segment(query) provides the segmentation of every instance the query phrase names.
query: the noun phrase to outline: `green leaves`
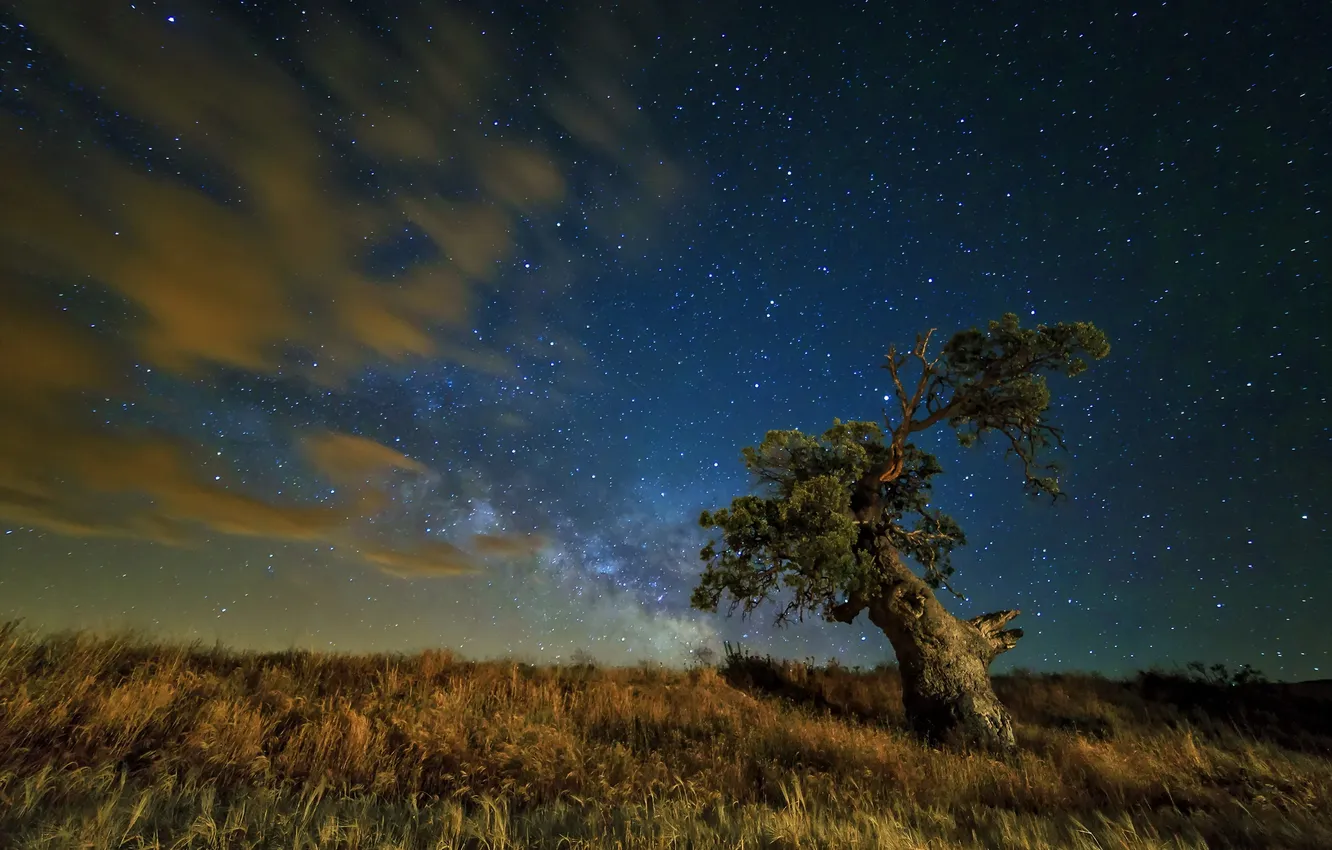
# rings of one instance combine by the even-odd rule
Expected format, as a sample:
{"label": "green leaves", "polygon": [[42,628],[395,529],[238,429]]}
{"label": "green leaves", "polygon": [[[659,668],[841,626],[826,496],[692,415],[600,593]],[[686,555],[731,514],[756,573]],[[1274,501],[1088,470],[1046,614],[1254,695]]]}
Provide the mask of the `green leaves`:
{"label": "green leaves", "polygon": [[[834,422],[832,427],[817,437],[795,430],[769,431],[760,445],[744,449],[745,464],[761,482],[762,494],[737,497],[728,508],[700,514],[701,526],[720,529],[723,538],[702,549],[701,558],[707,564],[691,600],[697,608],[716,611],[724,597],[730,596],[730,612],[740,608],[746,614],[783,590],[788,593],[779,620],[827,609],[849,588],[875,584],[875,558],[870,540],[887,537],[891,528],[905,513],[923,511],[928,501],[929,479],[942,470],[933,456],[908,445],[902,477],[888,483],[877,482],[879,471],[890,459],[883,429],[876,422]],[[938,544],[921,541],[902,551],[928,556],[931,564],[945,561]],[[875,511],[860,510],[868,519],[858,519],[852,501],[869,486]],[[942,527],[957,528],[946,516]]]}
{"label": "green leaves", "polygon": [[1043,372],[1054,371],[1073,377],[1086,370],[1088,364],[1083,355],[1098,360],[1108,355],[1110,348],[1105,335],[1091,323],[1079,322],[1021,328],[1016,314],[1009,313],[988,325],[988,334],[974,328],[956,333],[943,348],[928,391],[964,447],[976,444],[988,431],[1002,435],[1007,455],[1016,456],[1022,463],[1025,487],[1034,494],[1060,495],[1056,465],[1036,463],[1039,452],[1051,446],[1063,446],[1062,431],[1044,420],[1052,398]]}
{"label": "green leaves", "polygon": [[769,497],[745,496],[734,499],[730,508],[700,515],[701,525],[720,528],[724,534],[720,552],[714,540],[700,553],[707,566],[691,600],[696,607],[715,611],[723,595],[732,596],[731,610],[741,606],[748,613],[781,586],[792,590],[794,604],[787,613],[798,615],[808,608],[816,608],[856,574],[858,563],[855,547],[859,528],[849,512],[849,489],[831,474],[792,480],[790,496]]}
{"label": "green leaves", "polygon": [[1089,322],[1077,322],[1021,328],[1016,314],[1006,313],[999,320],[988,322],[988,333],[973,328],[957,332],[942,349],[940,376],[947,385],[959,386],[970,381],[996,385],[1015,378],[1045,370],[1060,370],[1069,376],[1077,375],[1088,367],[1081,355],[1100,360],[1109,354],[1110,346],[1104,333]]}
{"label": "green leaves", "polygon": [[[1062,433],[1044,420],[1051,398],[1044,371],[1076,376],[1110,351],[1105,335],[1091,323],[1066,323],[1022,329],[1015,313],[990,322],[986,331],[973,328],[956,333],[932,361],[927,355],[930,334],[920,336],[910,355],[889,354],[889,366],[902,411],[901,423],[834,420],[832,427],[817,437],[797,430],[772,430],[759,445],[743,449],[743,461],[759,482],[758,493],[734,498],[729,508],[700,514],[700,525],[722,532],[700,552],[706,566],[691,600],[696,607],[714,611],[729,596],[731,612],[741,607],[746,614],[781,593],[785,602],[778,621],[816,609],[827,616],[846,594],[877,586],[883,573],[883,559],[898,553],[919,562],[925,579],[932,587],[948,586],[953,549],[966,543],[961,527],[948,515],[928,509],[931,480],[943,470],[934,456],[905,440],[912,434],[943,422],[955,429],[960,443],[969,447],[995,432],[1022,464],[1026,486],[1032,493],[1060,494],[1056,465],[1036,462],[1040,451],[1062,443]],[[901,372],[914,361],[922,371],[915,392],[908,391]],[[893,440],[900,450],[900,466],[894,462]]]}
{"label": "green leaves", "polygon": [[762,482],[773,485],[779,494],[790,498],[797,482],[815,476],[825,475],[835,478],[844,486],[849,486],[862,477],[870,466],[886,456],[882,428],[875,422],[843,422],[835,419],[833,426],[820,437],[811,436],[797,430],[769,430],[759,447],[746,447],[741,452],[746,466]]}

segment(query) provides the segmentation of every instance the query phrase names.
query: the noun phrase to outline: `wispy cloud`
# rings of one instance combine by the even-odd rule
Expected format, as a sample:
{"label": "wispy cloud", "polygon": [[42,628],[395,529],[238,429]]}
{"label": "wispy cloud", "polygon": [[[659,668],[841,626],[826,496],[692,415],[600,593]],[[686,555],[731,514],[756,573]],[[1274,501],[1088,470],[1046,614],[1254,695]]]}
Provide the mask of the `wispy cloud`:
{"label": "wispy cloud", "polygon": [[[473,555],[429,543],[396,552],[352,541],[355,524],[385,506],[384,483],[394,474],[429,475],[426,464],[362,436],[311,431],[284,435],[311,475],[336,485],[337,499],[308,503],[279,502],[211,471],[209,450],[176,436],[90,414],[92,399],[142,399],[145,373],[194,382],[224,370],[302,378],[333,389],[371,363],[431,357],[498,374],[512,369],[513,355],[469,332],[473,305],[504,284],[498,268],[514,251],[517,222],[561,203],[568,190],[564,164],[529,133],[510,135],[477,120],[489,109],[517,97],[479,27],[441,10],[424,11],[394,39],[368,38],[345,25],[328,26],[298,54],[305,67],[299,79],[239,27],[183,1],[172,27],[141,10],[89,0],[18,0],[10,5],[37,43],[100,94],[99,107],[131,115],[147,138],[163,141],[194,167],[152,168],[114,144],[74,141],[99,132],[86,102],[73,100],[66,87],[35,85],[28,93],[38,117],[0,116],[0,397],[0,518],[66,534],[134,536],[181,545],[209,533],[359,544],[368,562],[397,575],[447,575],[469,570],[475,557],[520,557],[541,546],[537,540],[482,537],[470,543]],[[635,171],[633,182],[669,194],[673,180],[613,67],[625,34],[584,23],[564,56],[573,72],[538,112],[586,149]],[[366,249],[410,226],[426,234],[439,251],[388,279],[367,272]],[[53,292],[71,283],[101,291],[117,304],[112,326],[92,329],[59,312]],[[377,173],[373,188],[342,173],[357,162]],[[628,201],[619,208],[626,222],[636,217]]]}

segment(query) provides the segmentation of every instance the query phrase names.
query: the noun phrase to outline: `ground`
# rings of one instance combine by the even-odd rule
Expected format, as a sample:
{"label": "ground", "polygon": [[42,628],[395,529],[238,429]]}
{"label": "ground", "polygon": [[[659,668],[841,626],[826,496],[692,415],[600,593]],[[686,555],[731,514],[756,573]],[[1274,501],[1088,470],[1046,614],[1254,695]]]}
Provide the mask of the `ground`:
{"label": "ground", "polygon": [[1332,811],[1332,715],[1326,684],[1295,687],[1158,672],[1118,682],[1089,675],[1015,674],[996,678],[996,690],[1014,715],[1020,751],[1008,759],[922,745],[904,730],[897,672],[785,663],[732,653],[719,665],[677,671],[658,667],[532,666],[513,661],[469,662],[439,650],[404,656],[334,656],[299,651],[266,655],[155,644],[141,639],[34,635],[12,626],[0,629],[0,847],[606,847],[779,848],[1185,847],[1322,848],[1332,846],[1332,828],[1318,812]]}

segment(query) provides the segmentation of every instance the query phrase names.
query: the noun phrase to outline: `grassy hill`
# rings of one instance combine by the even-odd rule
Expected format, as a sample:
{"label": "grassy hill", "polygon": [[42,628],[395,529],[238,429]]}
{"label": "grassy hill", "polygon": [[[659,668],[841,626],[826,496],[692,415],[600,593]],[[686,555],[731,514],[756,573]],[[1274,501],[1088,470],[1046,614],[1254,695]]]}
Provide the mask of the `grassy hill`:
{"label": "grassy hill", "polygon": [[1009,759],[925,747],[903,732],[899,680],[891,667],[868,672],[731,655],[719,666],[686,671],[465,661],[439,650],[410,656],[247,653],[82,635],[36,637],[12,625],[0,627],[0,847],[723,848],[1332,847],[1332,704],[1325,689],[1245,682],[1230,677],[1148,673],[1122,683],[1088,675],[1010,675],[995,684],[1015,715],[1022,751]]}

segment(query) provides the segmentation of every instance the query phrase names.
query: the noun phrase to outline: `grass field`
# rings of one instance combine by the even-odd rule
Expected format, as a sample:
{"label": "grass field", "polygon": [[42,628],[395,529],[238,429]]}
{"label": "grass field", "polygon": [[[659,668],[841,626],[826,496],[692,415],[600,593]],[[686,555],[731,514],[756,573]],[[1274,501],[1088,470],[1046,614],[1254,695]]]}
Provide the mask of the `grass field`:
{"label": "grass field", "polygon": [[995,686],[1014,714],[1022,751],[1009,759],[925,747],[903,732],[899,681],[893,668],[865,671],[729,655],[717,669],[559,667],[461,660],[442,650],[407,656],[246,653],[85,635],[35,636],[12,624],[0,627],[0,848],[327,848],[725,848],[1332,847],[1332,701],[1316,689],[1240,681],[1228,675],[1143,674],[1124,683],[1087,675],[1017,674],[998,678]]}

